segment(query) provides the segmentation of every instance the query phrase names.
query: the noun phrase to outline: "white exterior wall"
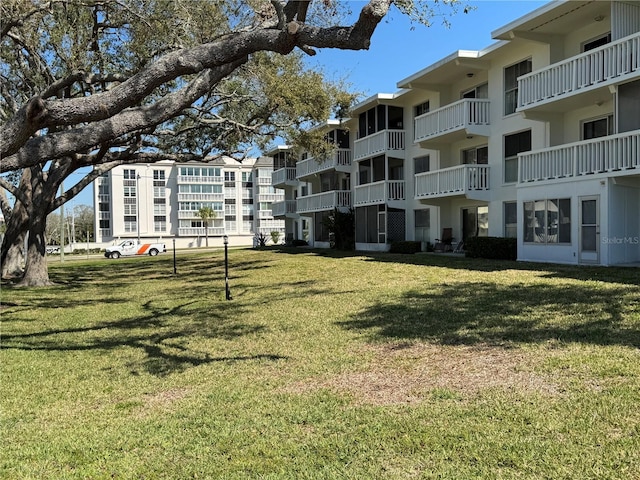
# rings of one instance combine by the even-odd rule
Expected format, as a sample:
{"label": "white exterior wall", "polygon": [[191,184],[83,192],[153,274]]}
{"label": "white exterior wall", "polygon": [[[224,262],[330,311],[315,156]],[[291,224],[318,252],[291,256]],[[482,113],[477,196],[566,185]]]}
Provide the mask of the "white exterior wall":
{"label": "white exterior wall", "polygon": [[[110,235],[102,235],[99,227],[101,214],[99,204],[101,203],[97,185],[100,180],[96,180],[94,187],[95,220],[97,237],[96,244],[107,246],[118,242],[123,239],[140,237],[141,241],[161,241],[167,244],[167,248],[172,248],[175,242],[176,248],[189,248],[206,246],[205,235],[180,235],[179,230],[180,218],[178,206],[178,174],[181,166],[210,167],[220,168],[223,180],[225,171],[233,171],[236,175],[235,182],[231,190],[236,202],[235,227],[229,228],[231,224],[224,220],[224,203],[225,191],[224,182],[222,198],[223,210],[209,228],[209,247],[222,246],[222,238],[218,230],[211,230],[224,225],[224,234],[228,235],[230,245],[253,245],[253,237],[259,226],[258,212],[256,159],[249,159],[241,163],[226,158],[224,163],[218,162],[203,164],[176,164],[172,162],[161,162],[154,164],[137,164],[117,167],[108,173],[109,197]],[[139,231],[126,232],[124,220],[125,208],[123,202],[124,194],[123,175],[124,169],[133,170],[141,176],[136,180],[139,205]],[[154,206],[153,199],[154,185],[153,170],[161,170],[165,172],[166,212],[166,229],[162,231],[154,231]],[[253,217],[250,228],[244,228],[242,218],[242,198],[249,198],[243,193],[242,172],[253,173],[252,198],[254,202]],[[284,222],[280,221],[281,225],[274,229],[284,229]]]}
{"label": "white exterior wall", "polygon": [[[403,106],[406,143],[404,155],[404,176],[406,199],[403,204],[387,202],[387,207],[405,208],[406,240],[415,240],[415,210],[430,209],[430,240],[440,237],[443,228],[450,226],[457,241],[462,237],[462,209],[483,206],[489,209],[489,236],[505,236],[504,202],[517,202],[519,259],[545,262],[574,263],[580,262],[580,198],[595,195],[599,200],[600,224],[599,265],[640,262],[640,175],[634,143],[625,143],[626,152],[618,154],[629,156],[630,171],[591,172],[587,175],[522,183],[505,180],[505,136],[525,131],[531,131],[531,148],[533,152],[583,141],[583,123],[612,115],[617,123],[617,99],[615,82],[640,81],[640,72],[624,72],[624,78],[600,80],[608,83],[581,85],[585,77],[601,71],[592,64],[600,57],[588,54],[589,62],[572,64],[572,75],[582,68],[580,80],[574,79],[568,94],[562,92],[527,103],[517,113],[505,114],[505,68],[527,59],[532,61],[532,76],[552,65],[582,54],[583,45],[613,30],[612,41],[640,31],[640,6],[633,2],[614,3],[603,2],[554,2],[492,33],[499,42],[480,52],[459,51],[399,82],[397,94],[376,94],[356,107],[350,122],[352,148],[357,136],[359,114],[380,104]],[[490,126],[464,132],[443,130],[439,136],[422,138],[422,145],[414,142],[414,107],[428,101],[430,113],[459,101],[463,93],[484,83],[488,84]],[[414,158],[429,155],[431,172],[462,165],[462,149],[488,146],[489,190],[463,192],[458,188],[437,193],[430,189],[417,201],[415,194]],[[563,245],[525,243],[522,237],[524,226],[523,201],[569,198],[571,202],[571,243]],[[387,250],[388,244],[357,244],[356,249]],[[352,188],[358,184],[358,162],[354,161],[351,172]],[[632,64],[628,57],[620,58],[606,57],[608,64]],[[618,55],[619,50],[602,47],[608,51],[607,55]],[[636,48],[626,39],[625,48]],[[633,99],[627,98],[624,105],[633,105]],[[548,83],[562,83],[556,78]],[[628,96],[636,91],[627,88]]]}

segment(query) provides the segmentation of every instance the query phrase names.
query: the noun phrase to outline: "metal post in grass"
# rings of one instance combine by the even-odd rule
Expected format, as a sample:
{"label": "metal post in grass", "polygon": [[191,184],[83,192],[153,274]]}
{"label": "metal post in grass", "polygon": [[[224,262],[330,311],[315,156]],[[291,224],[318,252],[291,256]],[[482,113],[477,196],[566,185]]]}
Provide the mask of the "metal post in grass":
{"label": "metal post in grass", "polygon": [[225,296],[226,300],[231,300],[232,298],[230,292],[228,277],[228,236],[224,234],[223,238],[225,257]]}
{"label": "metal post in grass", "polygon": [[173,265],[174,275],[178,274],[177,273],[176,258],[176,241],[174,237],[173,239]]}

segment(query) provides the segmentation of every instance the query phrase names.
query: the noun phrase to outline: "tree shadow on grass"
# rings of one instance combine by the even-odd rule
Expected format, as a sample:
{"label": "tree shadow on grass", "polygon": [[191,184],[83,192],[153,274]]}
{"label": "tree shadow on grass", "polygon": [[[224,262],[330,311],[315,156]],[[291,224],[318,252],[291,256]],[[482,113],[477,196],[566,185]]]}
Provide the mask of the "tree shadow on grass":
{"label": "tree shadow on grass", "polygon": [[144,305],[146,315],[110,321],[88,320],[86,326],[62,328],[49,328],[35,332],[3,335],[2,344],[3,349],[11,349],[37,351],[98,351],[111,352],[128,347],[143,353],[143,359],[129,364],[132,375],[144,370],[152,375],[163,376],[200,365],[215,362],[232,362],[254,360],[278,361],[286,358],[272,353],[257,353],[252,355],[226,356],[216,356],[192,346],[195,341],[206,339],[232,339],[261,332],[266,329],[265,325],[247,323],[227,318],[224,305],[214,312],[207,307],[198,307],[197,302],[188,302],[169,308],[161,308],[149,302]]}
{"label": "tree shadow on grass", "polygon": [[353,318],[337,323],[346,329],[366,332],[373,341],[400,340],[418,340],[436,343],[474,345],[485,344],[505,346],[543,343],[548,341],[571,342],[599,345],[616,345],[640,347],[640,292],[629,289],[617,292],[580,286],[569,286],[562,288],[553,285],[537,284],[529,286],[507,287],[498,284],[460,283],[435,287],[433,292],[409,292],[397,301],[373,305]]}

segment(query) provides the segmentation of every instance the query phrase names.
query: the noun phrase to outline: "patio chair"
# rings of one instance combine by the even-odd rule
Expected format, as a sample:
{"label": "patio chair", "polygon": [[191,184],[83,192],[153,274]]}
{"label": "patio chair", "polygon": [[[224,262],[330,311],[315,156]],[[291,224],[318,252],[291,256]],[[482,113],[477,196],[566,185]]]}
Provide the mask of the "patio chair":
{"label": "patio chair", "polygon": [[436,238],[435,240],[436,242],[434,246],[434,251],[442,253],[444,252],[448,252],[452,251],[452,244],[454,239],[452,235],[452,228],[443,228],[441,237],[440,239]]}

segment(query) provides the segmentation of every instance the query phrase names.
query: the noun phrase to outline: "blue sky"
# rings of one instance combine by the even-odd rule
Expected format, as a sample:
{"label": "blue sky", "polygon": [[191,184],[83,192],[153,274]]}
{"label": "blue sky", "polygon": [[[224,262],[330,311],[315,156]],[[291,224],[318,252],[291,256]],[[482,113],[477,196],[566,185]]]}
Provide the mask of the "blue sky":
{"label": "blue sky", "polygon": [[[430,27],[410,23],[407,18],[394,10],[377,28],[372,40],[371,48],[367,51],[319,50],[317,55],[309,59],[309,65],[321,67],[330,78],[345,78],[353,89],[368,96],[378,93],[392,93],[397,90],[396,83],[458,50],[480,50],[495,42],[491,37],[492,31],[544,5],[548,1],[526,0],[471,0],[466,3],[476,8],[465,14],[461,11],[453,16],[448,16],[449,27],[444,26],[441,19],[434,18]],[[93,205],[92,188],[88,187],[72,201],[72,205]],[[362,0],[351,1],[353,11],[358,12],[366,2]],[[65,183],[66,188],[82,178],[78,173]],[[441,12],[451,12],[445,6]]]}

